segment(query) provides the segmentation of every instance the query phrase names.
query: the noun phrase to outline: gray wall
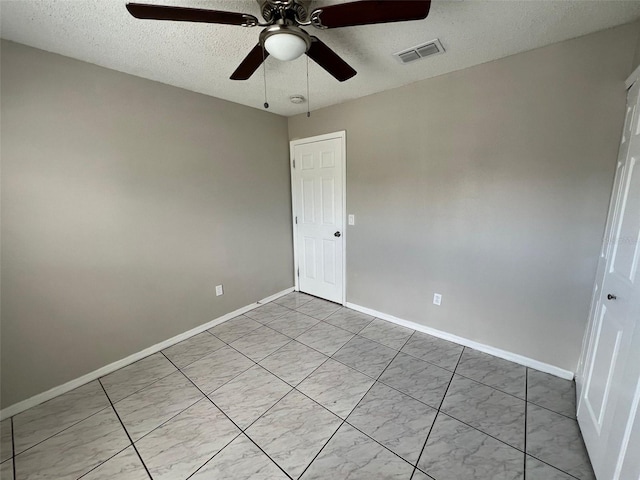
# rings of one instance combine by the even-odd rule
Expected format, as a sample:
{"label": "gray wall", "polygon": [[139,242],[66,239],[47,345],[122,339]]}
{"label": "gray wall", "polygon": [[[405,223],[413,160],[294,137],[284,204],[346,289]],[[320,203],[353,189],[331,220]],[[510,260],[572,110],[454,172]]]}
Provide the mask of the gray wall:
{"label": "gray wall", "polygon": [[[589,306],[596,265],[608,205],[625,108],[624,80],[630,73],[638,35],[637,24],[620,27],[521,54],[324,109],[288,119],[290,140],[346,129],[347,133],[347,211],[356,215],[356,225],[347,228],[347,301],[572,370],[576,367]],[[444,295],[440,308],[431,304],[434,291]]]}
{"label": "gray wall", "polygon": [[[2,407],[7,406],[65,382],[293,285],[287,126],[285,118],[4,41],[1,50],[2,219]],[[223,283],[226,294],[216,298],[214,286]]]}

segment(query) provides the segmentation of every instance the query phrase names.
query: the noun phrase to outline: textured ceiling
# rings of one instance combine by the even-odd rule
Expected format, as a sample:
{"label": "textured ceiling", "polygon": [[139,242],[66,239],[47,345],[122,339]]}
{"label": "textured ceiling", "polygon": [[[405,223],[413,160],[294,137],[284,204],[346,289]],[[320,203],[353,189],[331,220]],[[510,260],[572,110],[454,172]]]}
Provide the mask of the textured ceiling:
{"label": "textured ceiling", "polygon": [[[340,83],[311,61],[309,69],[311,110],[389,89],[632,21],[640,18],[640,1],[577,0],[543,1],[434,0],[428,18],[422,21],[354,27],[322,31],[307,26],[308,31],[322,39],[359,72],[353,79]],[[261,109],[264,95],[262,68],[248,81],[230,81],[229,76],[256,42],[261,27],[247,28],[230,26],[142,20],[133,19],[125,9],[126,0],[1,0],[1,34],[3,38],[124,72]],[[287,116],[306,111],[306,105],[294,105],[288,100],[291,94],[306,94],[306,55],[287,64],[269,57],[266,64],[267,88],[270,111]],[[135,0],[141,3],[163,4],[244,12],[260,17],[256,0]],[[447,53],[404,65],[399,64],[390,54],[435,38],[440,39]],[[335,0],[313,0],[312,7],[343,2]]]}

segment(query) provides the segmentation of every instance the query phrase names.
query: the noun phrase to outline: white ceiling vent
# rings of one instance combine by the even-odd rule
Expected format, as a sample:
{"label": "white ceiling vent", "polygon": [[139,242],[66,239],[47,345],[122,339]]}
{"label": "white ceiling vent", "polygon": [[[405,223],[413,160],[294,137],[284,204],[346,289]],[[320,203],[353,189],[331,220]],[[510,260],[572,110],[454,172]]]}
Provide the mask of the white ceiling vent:
{"label": "white ceiling vent", "polygon": [[405,64],[430,56],[443,53],[445,51],[441,43],[438,39],[430,41],[393,54],[397,58],[400,63]]}

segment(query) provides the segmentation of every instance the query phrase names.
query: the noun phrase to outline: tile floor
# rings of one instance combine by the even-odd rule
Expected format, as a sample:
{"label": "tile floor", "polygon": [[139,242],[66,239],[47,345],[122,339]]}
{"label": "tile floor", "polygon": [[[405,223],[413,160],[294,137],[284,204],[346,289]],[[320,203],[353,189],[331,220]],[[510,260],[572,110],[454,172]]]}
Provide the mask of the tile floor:
{"label": "tile floor", "polygon": [[2,480],[63,479],[179,480],[238,479],[371,479],[456,480],[479,479],[565,480],[594,478],[576,421],[573,383],[299,293],[292,293],[84,386],[1,422],[0,475]]}

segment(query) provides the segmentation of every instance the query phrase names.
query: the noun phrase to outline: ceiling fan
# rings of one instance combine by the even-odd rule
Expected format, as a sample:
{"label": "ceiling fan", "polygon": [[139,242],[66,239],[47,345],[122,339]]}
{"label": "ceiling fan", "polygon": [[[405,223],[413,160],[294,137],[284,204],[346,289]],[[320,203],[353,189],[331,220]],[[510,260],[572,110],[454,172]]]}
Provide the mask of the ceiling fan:
{"label": "ceiling fan", "polygon": [[230,77],[233,80],[248,80],[269,55],[284,61],[294,60],[305,53],[340,82],[351,79],[357,72],[330,48],[318,38],[307,33],[300,27],[313,26],[319,29],[326,29],[382,23],[398,22],[424,19],[429,14],[431,0],[363,0],[320,7],[308,12],[309,0],[258,0],[265,23],[261,23],[254,15],[233,12],[159,5],[128,3],[125,7],[134,18],[145,19],[209,23],[233,25],[245,27],[265,27],[259,35],[259,42],[249,53]]}

